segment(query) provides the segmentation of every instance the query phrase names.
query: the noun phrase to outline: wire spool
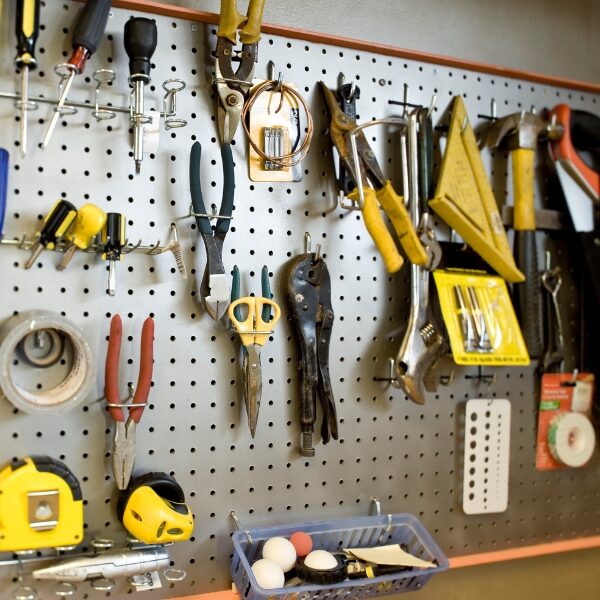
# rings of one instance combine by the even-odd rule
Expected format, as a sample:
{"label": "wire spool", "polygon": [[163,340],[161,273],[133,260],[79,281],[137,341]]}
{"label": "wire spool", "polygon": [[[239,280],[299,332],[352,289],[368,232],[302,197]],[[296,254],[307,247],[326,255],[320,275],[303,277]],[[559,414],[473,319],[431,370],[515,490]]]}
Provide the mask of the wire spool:
{"label": "wire spool", "polygon": [[[5,321],[0,328],[0,387],[8,400],[17,408],[28,413],[66,412],[81,403],[88,395],[94,385],[96,372],[91,349],[81,330],[66,318],[51,312],[34,310],[17,314]],[[34,358],[29,350],[25,353],[29,367],[45,369],[55,363],[63,356],[62,345],[58,340],[64,340],[64,346],[72,348],[72,359],[69,371],[61,381],[49,389],[30,391],[17,382],[14,370],[15,359],[23,356],[23,349],[29,347],[29,341],[40,335],[48,336],[49,331],[53,332],[50,338],[59,344],[52,343],[47,359]]]}

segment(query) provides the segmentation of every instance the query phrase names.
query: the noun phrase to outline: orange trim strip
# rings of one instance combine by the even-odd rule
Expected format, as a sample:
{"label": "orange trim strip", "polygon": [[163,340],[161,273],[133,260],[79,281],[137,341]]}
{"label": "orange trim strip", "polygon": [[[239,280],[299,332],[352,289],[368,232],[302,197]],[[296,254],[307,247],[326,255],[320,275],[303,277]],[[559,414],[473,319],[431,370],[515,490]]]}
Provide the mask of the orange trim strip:
{"label": "orange trim strip", "polygon": [[[333,35],[272,24],[263,23],[261,29],[264,33],[348,48],[434,64],[463,69],[517,79],[522,79],[537,83],[594,93],[600,93],[600,84],[547,75],[535,72],[517,69],[418,51],[399,48],[398,47]],[[219,18],[217,14],[169,5],[149,0],[113,0],[113,7],[152,13],[199,22],[217,24]]]}
{"label": "orange trim strip", "polygon": [[460,568],[525,558],[529,558],[551,554],[571,551],[595,548],[600,547],[600,536],[591,536],[591,537],[560,541],[536,545],[490,552],[464,556],[449,558],[449,564],[450,568]]}

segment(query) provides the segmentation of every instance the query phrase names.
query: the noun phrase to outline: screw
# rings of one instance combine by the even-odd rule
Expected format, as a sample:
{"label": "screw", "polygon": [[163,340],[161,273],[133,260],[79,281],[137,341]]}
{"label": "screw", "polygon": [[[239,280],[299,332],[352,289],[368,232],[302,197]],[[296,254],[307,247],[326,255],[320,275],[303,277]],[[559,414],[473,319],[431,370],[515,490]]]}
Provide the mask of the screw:
{"label": "screw", "polygon": [[229,106],[236,106],[238,103],[238,98],[233,94],[231,94],[227,96],[226,100],[226,104]]}
{"label": "screw", "polygon": [[382,87],[386,85],[386,80],[382,78],[378,80],[378,82],[381,87],[382,85]]}

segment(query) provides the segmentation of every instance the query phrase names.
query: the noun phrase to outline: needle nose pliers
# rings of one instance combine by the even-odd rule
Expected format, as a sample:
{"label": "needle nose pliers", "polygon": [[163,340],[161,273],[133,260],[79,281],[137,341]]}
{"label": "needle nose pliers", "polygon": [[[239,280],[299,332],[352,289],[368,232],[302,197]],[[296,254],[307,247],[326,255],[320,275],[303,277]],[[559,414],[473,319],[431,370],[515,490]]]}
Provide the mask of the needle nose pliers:
{"label": "needle nose pliers", "polygon": [[[118,314],[113,316],[110,327],[110,333],[105,366],[105,396],[110,416],[115,421],[114,444],[112,460],[113,473],[118,489],[123,490],[127,488],[133,469],[135,461],[136,426],[140,420],[147,402],[152,380],[153,358],[154,322],[150,316],[144,321],[141,339],[140,368],[137,382],[131,403],[127,406],[123,404],[120,397],[118,376],[119,360],[122,336],[122,321]],[[129,409],[127,418],[125,409]]]}
{"label": "needle nose pliers", "polygon": [[200,295],[206,310],[215,321],[222,318],[230,302],[230,295],[229,286],[222,258],[222,251],[225,238],[229,228],[233,208],[235,185],[234,166],[230,144],[221,145],[221,153],[224,179],[220,212],[213,231],[206,209],[203,197],[200,180],[200,165],[202,148],[199,142],[195,142],[192,146],[190,158],[190,185],[192,204],[197,227],[206,249],[207,260],[200,288]]}

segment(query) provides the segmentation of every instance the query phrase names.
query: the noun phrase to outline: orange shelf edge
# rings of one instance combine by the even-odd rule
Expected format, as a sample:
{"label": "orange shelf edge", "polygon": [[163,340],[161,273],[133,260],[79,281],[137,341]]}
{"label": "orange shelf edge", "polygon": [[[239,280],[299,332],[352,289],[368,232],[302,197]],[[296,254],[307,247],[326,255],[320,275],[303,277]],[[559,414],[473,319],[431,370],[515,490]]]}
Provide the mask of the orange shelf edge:
{"label": "orange shelf edge", "polygon": [[[450,569],[478,566],[513,560],[530,558],[572,551],[596,548],[600,548],[600,536],[590,536],[590,537],[559,541],[529,546],[455,557],[449,558],[449,565]],[[235,591],[226,590],[220,592],[201,594],[176,598],[173,600],[239,600],[239,596]]]}

